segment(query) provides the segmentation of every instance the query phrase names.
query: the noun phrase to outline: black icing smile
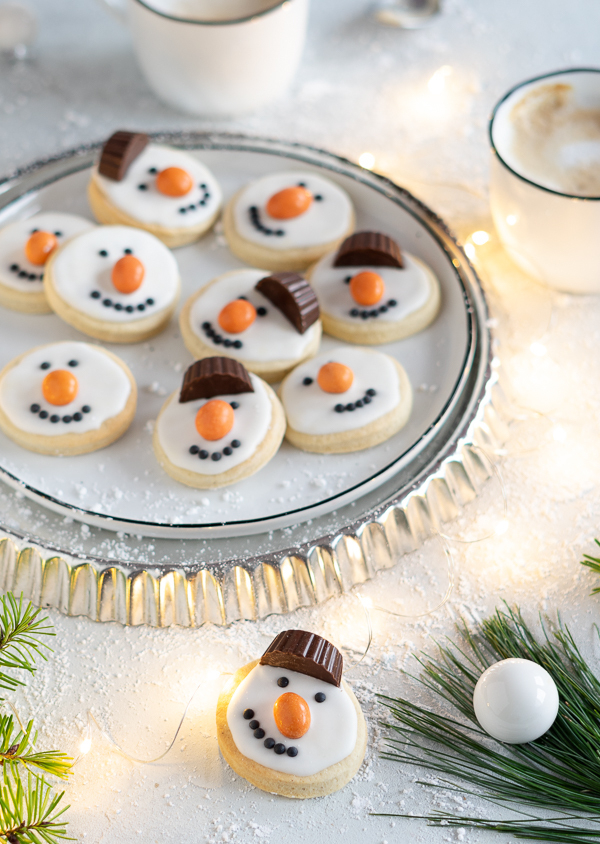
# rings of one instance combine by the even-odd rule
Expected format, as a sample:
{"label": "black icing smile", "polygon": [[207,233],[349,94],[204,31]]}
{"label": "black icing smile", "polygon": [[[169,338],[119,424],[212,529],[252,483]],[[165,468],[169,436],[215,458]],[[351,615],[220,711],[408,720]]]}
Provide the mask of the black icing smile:
{"label": "black icing smile", "polygon": [[35,403],[30,406],[31,412],[39,416],[40,419],[47,420],[52,423],[57,423],[61,421],[67,424],[72,422],[79,422],[84,418],[84,414],[91,412],[91,407],[87,405],[83,405],[80,410],[72,414],[68,414],[61,417],[60,415],[43,409],[39,404]]}
{"label": "black icing smile", "polygon": [[371,403],[376,394],[376,389],[371,388],[366,390],[364,396],[356,401],[345,404],[337,403],[334,408],[335,412],[340,413],[347,411],[354,411],[355,409],[359,409]]}
{"label": "black icing smile", "polygon": [[[286,233],[284,229],[273,229],[263,223],[260,217],[260,209],[256,206],[251,206],[248,208],[251,223],[256,230],[259,231],[268,236],[276,236],[280,237],[285,235]],[[313,194],[313,200],[320,203],[325,198],[320,194]],[[298,187],[306,188],[307,186],[305,182],[299,182]]]}
{"label": "black icing smile", "polygon": [[[178,210],[181,215],[198,210],[206,205],[212,196],[206,183],[199,183],[198,186],[201,192],[201,196],[195,204],[191,203],[185,206],[181,206]],[[150,190],[152,186],[151,183],[143,182],[138,185],[138,190],[144,192]],[[148,169],[149,176],[157,176],[158,170],[155,166]]]}
{"label": "black icing smile", "polygon": [[260,722],[254,718],[254,710],[250,709],[246,709],[243,713],[243,718],[249,722],[248,726],[253,732],[255,739],[264,739],[263,745],[269,750],[273,750],[276,755],[282,755],[286,753],[290,757],[294,757],[298,756],[299,752],[297,747],[293,746],[286,747],[286,745],[270,737],[265,737],[265,730],[260,727]]}
{"label": "black icing smile", "polygon": [[[189,453],[193,455],[198,455],[200,460],[205,460],[210,457],[213,461],[217,461],[221,459],[222,456],[230,456],[233,454],[233,450],[241,446],[241,442],[235,438],[229,445],[224,447],[221,451],[217,451],[210,453],[205,449],[201,449],[198,445],[193,445],[189,447]],[[237,403],[233,402],[232,406],[234,403],[237,407]]]}

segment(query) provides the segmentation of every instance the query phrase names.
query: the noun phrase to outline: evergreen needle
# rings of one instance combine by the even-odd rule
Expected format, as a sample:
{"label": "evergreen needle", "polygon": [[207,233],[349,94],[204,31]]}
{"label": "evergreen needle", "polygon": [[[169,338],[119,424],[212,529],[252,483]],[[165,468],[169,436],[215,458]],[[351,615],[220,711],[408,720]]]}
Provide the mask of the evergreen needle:
{"label": "evergreen needle", "polygon": [[[558,627],[550,633],[542,623],[542,642],[538,641],[524,621],[519,610],[506,607],[483,622],[473,632],[463,619],[457,626],[460,642],[437,643],[437,655],[422,654],[417,658],[423,671],[415,680],[441,700],[446,711],[439,713],[400,698],[378,696],[393,717],[384,725],[390,731],[383,757],[411,765],[418,765],[441,775],[469,783],[480,796],[503,807],[513,808],[519,804],[560,813],[558,818],[542,819],[519,811],[521,818],[498,821],[437,812],[426,816],[428,823],[438,826],[473,827],[509,833],[517,838],[554,842],[588,842],[600,840],[600,683],[584,661],[570,632],[558,618]],[[490,738],[478,725],[472,702],[475,685],[484,669],[509,656],[530,659],[546,668],[555,680],[560,698],[559,712],[553,727],[538,740],[524,745],[505,745]],[[591,829],[580,828],[581,821],[591,821]],[[442,787],[457,790],[456,786],[446,782]]]}
{"label": "evergreen needle", "polygon": [[47,658],[45,652],[50,647],[39,637],[54,636],[54,632],[46,617],[41,616],[41,610],[28,603],[24,606],[22,594],[18,602],[12,594],[0,596],[0,689],[13,691],[24,682],[8,674],[5,670],[23,670],[33,674],[37,657]]}

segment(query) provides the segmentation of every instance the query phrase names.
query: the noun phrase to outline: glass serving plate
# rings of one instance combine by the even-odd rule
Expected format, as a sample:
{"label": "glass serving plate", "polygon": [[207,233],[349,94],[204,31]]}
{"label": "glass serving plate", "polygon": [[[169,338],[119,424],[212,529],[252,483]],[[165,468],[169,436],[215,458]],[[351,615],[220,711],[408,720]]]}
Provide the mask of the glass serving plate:
{"label": "glass serving plate", "polygon": [[[0,434],[0,508],[2,573],[5,587],[22,591],[36,602],[99,619],[135,623],[199,625],[208,619],[220,623],[284,611],[321,600],[372,576],[378,568],[391,566],[400,554],[412,549],[473,496],[490,471],[484,448],[503,435],[494,404],[495,371],[492,362],[485,301],[475,272],[443,222],[417,199],[390,181],[331,154],[299,144],[221,134],[181,133],[156,136],[160,141],[197,152],[221,181],[226,198],[252,178],[286,168],[320,172],[344,186],[356,204],[358,229],[383,229],[432,267],[442,286],[442,308],[434,324],[413,338],[380,347],[401,360],[413,384],[416,402],[407,427],[381,446],[351,455],[307,455],[285,443],[274,459],[255,476],[223,490],[201,491],[184,487],[162,473],[150,448],[152,424],[166,395],[177,388],[191,359],[184,347],[175,321],[153,341],[131,346],[108,346],[130,364],[141,392],[135,422],[123,438],[103,451],[72,458],[55,458],[28,453]],[[0,185],[0,225],[50,208],[90,216],[84,191],[98,147],[75,150],[51,161],[36,163]],[[1,309],[0,314],[0,364],[35,345],[57,339],[88,339],[53,315],[29,316]],[[230,254],[218,229],[198,243],[175,251],[183,281],[182,299],[216,275],[242,265]],[[344,344],[324,337],[323,350]]]}

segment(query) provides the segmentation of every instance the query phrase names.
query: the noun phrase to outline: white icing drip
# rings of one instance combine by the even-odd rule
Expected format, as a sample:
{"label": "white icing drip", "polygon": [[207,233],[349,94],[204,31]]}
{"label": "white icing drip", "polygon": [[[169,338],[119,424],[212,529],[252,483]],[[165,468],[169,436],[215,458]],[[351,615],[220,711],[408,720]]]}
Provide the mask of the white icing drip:
{"label": "white icing drip", "polygon": [[[230,432],[220,440],[210,441],[203,438],[196,430],[195,419],[197,411],[211,399],[201,399],[184,403],[179,402],[179,392],[174,393],[166,402],[157,423],[159,441],[170,462],[179,467],[203,475],[214,475],[222,473],[238,465],[251,457],[265,438],[271,423],[272,411],[271,401],[263,383],[257,376],[250,374],[254,392],[219,396],[213,397],[229,402],[236,402],[240,405],[234,412],[234,423]],[[219,461],[213,461],[210,456],[202,461],[197,454],[190,454],[189,448],[194,445],[210,453],[221,452],[236,439],[242,444],[234,449],[231,455],[223,455]]]}
{"label": "white icing drip", "polygon": [[[379,322],[392,322],[397,323],[424,307],[431,295],[433,282],[430,269],[421,261],[403,250],[403,260],[405,265],[402,269],[378,266],[334,267],[333,265],[337,252],[332,252],[319,261],[312,272],[310,282],[318,297],[321,308],[329,315],[352,324],[375,324]],[[363,271],[374,271],[384,280],[385,288],[381,301],[371,306],[363,306],[356,303],[350,292],[350,285],[345,283],[345,279]],[[372,311],[387,303],[391,299],[396,300],[397,304],[377,316],[365,319],[350,316],[350,311],[354,309]]]}
{"label": "white icing drip", "polygon": [[[58,245],[62,245],[70,238],[95,227],[93,223],[85,218],[60,212],[43,212],[24,220],[20,220],[8,225],[0,231],[0,284],[25,293],[40,293],[43,289],[43,283],[40,277],[44,271],[44,265],[36,265],[27,260],[24,249],[33,229],[37,229],[54,233],[58,230],[62,235],[57,237]],[[19,270],[36,276],[35,280],[19,277],[17,272],[11,271],[11,265],[18,265]]]}
{"label": "white icing drip", "polygon": [[[100,226],[75,238],[58,253],[52,267],[52,272],[55,289],[61,298],[75,309],[89,316],[106,322],[125,323],[139,320],[155,314],[171,305],[178,293],[178,283],[179,275],[177,263],[172,253],[160,240],[144,230],[122,226]],[[142,284],[135,292],[128,294],[119,293],[112,283],[111,275],[114,264],[125,254],[125,249],[131,249],[134,255],[144,264],[145,272]],[[103,305],[103,300],[109,298],[113,304],[119,303],[124,307],[121,311]],[[138,304],[145,304],[148,298],[154,299],[154,305],[145,305],[143,312],[137,309]],[[101,297],[96,299],[90,297],[93,291],[101,292]],[[132,305],[135,309],[131,314],[123,309]],[[104,257],[98,253],[104,249],[109,255]]]}
{"label": "white icing drip", "polygon": [[[99,185],[112,204],[142,223],[159,225],[170,228],[188,228],[199,225],[205,220],[215,214],[222,202],[222,191],[214,175],[193,153],[150,143],[131,164],[124,179],[119,182],[95,173]],[[151,167],[160,171],[169,167],[176,167],[186,170],[192,178],[194,185],[188,194],[180,197],[170,197],[159,192],[155,186],[155,174],[148,173]],[[197,204],[205,195],[205,190],[198,186],[204,183],[210,195],[202,206]],[[193,203],[197,207],[182,214],[179,209],[190,207]],[[147,184],[147,189],[139,190],[139,184]]]}
{"label": "white icing drip", "polygon": [[[236,746],[243,755],[264,766],[274,770],[303,777],[313,775],[346,758],[354,749],[357,739],[358,722],[356,710],[351,699],[344,689],[306,675],[285,669],[259,664],[241,682],[233,694],[227,710],[227,722]],[[279,696],[289,692],[296,693],[304,699],[310,708],[311,724],[306,734],[298,739],[289,739],[282,735],[276,727],[273,711],[274,704]],[[270,737],[288,747],[298,748],[298,756],[279,755],[264,746],[264,739]],[[252,709],[256,720],[265,731],[265,737],[257,740],[242,713],[247,709]],[[281,677],[289,678],[289,685],[284,688],[277,686],[277,680]],[[315,702],[315,695],[320,692],[325,693],[326,699],[321,703]]]}
{"label": "white icing drip", "polygon": [[[256,283],[270,274],[266,270],[243,269],[222,276],[197,298],[190,310],[190,327],[197,336],[219,354],[224,347],[213,342],[202,329],[203,322],[208,321],[220,335],[233,341],[240,340],[243,344],[242,349],[226,348],[227,354],[240,360],[257,361],[293,361],[302,357],[313,340],[318,328],[317,322],[311,326],[301,335],[279,309],[258,291],[254,290]],[[232,334],[222,330],[217,319],[222,308],[231,301],[244,295],[256,308],[263,307],[268,311],[265,316],[257,316],[254,322],[243,332]]]}
{"label": "white icing drip", "polygon": [[[131,392],[131,384],[123,368],[100,349],[85,343],[67,341],[44,346],[31,351],[17,365],[7,372],[0,382],[0,406],[12,423],[24,432],[40,435],[53,436],[68,434],[81,434],[98,429],[107,420],[117,415],[124,409]],[[47,374],[58,369],[72,371],[78,382],[78,393],[71,403],[61,406],[52,405],[43,398],[42,383]],[[62,417],[79,412],[86,405],[92,409],[87,413],[83,413],[80,421],[63,422]],[[48,413],[48,418],[42,419],[30,410],[31,404],[37,404]],[[61,422],[52,423],[49,418],[53,414],[61,416]],[[71,360],[78,360],[78,365],[72,368],[67,364]],[[52,365],[43,371],[40,366],[47,361]]]}
{"label": "white icing drip", "polygon": [[[296,431],[311,435],[323,435],[349,431],[369,424],[396,408],[403,398],[400,394],[398,372],[391,358],[380,352],[360,347],[338,347],[330,351],[323,353],[295,368],[282,384],[281,397],[289,424]],[[343,393],[326,393],[318,386],[317,377],[320,367],[327,362],[338,362],[350,367],[355,375],[350,389]],[[368,389],[374,389],[376,393],[368,404],[352,411],[336,412],[333,408],[338,404],[353,403],[363,398]],[[307,377],[314,379],[310,385],[304,385],[302,380]]]}
{"label": "white icing drip", "polygon": [[[251,183],[238,196],[234,209],[235,224],[237,231],[244,239],[278,251],[312,246],[329,242],[342,237],[348,232],[352,216],[352,205],[349,197],[338,185],[319,175],[302,171],[288,171],[270,175]],[[296,218],[277,220],[268,215],[265,206],[271,196],[284,188],[294,186],[300,182],[304,183],[311,194],[323,196],[321,201],[313,200],[307,211]],[[268,228],[285,231],[283,236],[267,235],[260,231],[252,224],[249,210],[253,205],[258,208],[261,222]]]}

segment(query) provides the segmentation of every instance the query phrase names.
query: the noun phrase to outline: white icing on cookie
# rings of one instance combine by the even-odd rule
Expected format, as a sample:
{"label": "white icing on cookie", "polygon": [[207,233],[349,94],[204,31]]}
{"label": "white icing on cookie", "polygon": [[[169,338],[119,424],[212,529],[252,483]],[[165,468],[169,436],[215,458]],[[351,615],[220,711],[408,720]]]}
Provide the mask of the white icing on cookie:
{"label": "white icing on cookie", "polygon": [[[160,240],[144,230],[125,226],[100,226],[75,238],[56,254],[52,267],[52,276],[55,289],[61,299],[80,312],[105,322],[128,323],[154,315],[173,304],[179,289],[179,275],[177,263],[172,253]],[[145,272],[141,286],[131,294],[120,293],[113,285],[111,275],[114,264],[126,254],[125,250],[129,250],[144,264]]]}
{"label": "white icing on cookie", "polygon": [[[0,406],[13,425],[27,433],[48,436],[57,436],[67,434],[81,434],[98,429],[107,420],[117,415],[124,409],[131,392],[131,386],[128,376],[121,366],[99,348],[85,343],[67,341],[49,345],[32,350],[15,366],[9,370],[0,382]],[[74,400],[68,404],[60,406],[53,405],[46,401],[42,392],[42,382],[49,373],[59,369],[71,371],[78,380],[78,391]],[[59,422],[51,422],[51,416],[60,416]],[[62,420],[65,416],[70,417],[69,423]],[[77,366],[70,366],[68,362],[76,362]],[[41,364],[51,364],[43,369]],[[39,409],[32,411],[32,406]]]}
{"label": "white icing on cookie", "polygon": [[[368,425],[397,407],[401,400],[398,372],[391,358],[383,353],[360,347],[350,347],[346,346],[333,349],[299,365],[283,382],[280,395],[289,424],[296,431],[311,435],[323,435],[348,431]],[[345,393],[326,393],[318,386],[317,377],[320,367],[329,362],[341,363],[351,368],[355,377],[351,386]],[[337,405],[346,405],[365,401],[365,395],[369,401],[353,410],[335,411]],[[313,379],[309,385],[303,384],[306,378]],[[367,390],[375,390],[374,396],[367,395]]]}
{"label": "white icing on cookie", "polygon": [[[337,252],[330,253],[320,260],[311,274],[310,282],[315,290],[322,310],[334,318],[353,324],[363,325],[380,322],[400,322],[426,305],[433,292],[435,281],[430,269],[421,261],[404,250],[402,255],[405,266],[401,268],[374,266],[333,267]],[[352,298],[349,284],[344,281],[363,271],[371,271],[377,273],[384,281],[385,289],[381,301],[371,306],[360,305]],[[376,310],[379,314],[362,319],[360,315],[363,311],[370,313]],[[358,311],[359,315],[352,316],[350,311]],[[380,307],[386,307],[385,311],[380,311]]]}
{"label": "white icing on cookie", "polygon": [[[238,196],[233,210],[236,230],[246,240],[278,251],[313,246],[334,241],[348,233],[353,213],[350,198],[338,185],[319,175],[302,171],[287,171],[270,175],[249,184]],[[313,201],[305,213],[290,219],[274,219],[267,214],[266,205],[271,196],[285,188],[295,186],[301,183],[313,194]],[[275,232],[282,231],[283,235],[267,234],[253,223],[250,210],[253,206],[258,209],[258,219],[263,226]]]}
{"label": "white icing on cookie", "polygon": [[26,257],[24,249],[27,242],[34,230],[46,231],[56,235],[59,246],[63,245],[68,239],[85,231],[95,228],[94,224],[85,218],[60,212],[43,212],[27,219],[14,222],[0,230],[0,284],[24,293],[40,293],[43,289],[44,266],[32,264]]}
{"label": "white icing on cookie", "polygon": [[[222,191],[214,175],[193,153],[157,144],[149,144],[132,163],[122,181],[116,181],[101,175],[95,169],[94,178],[111,203],[124,212],[144,224],[154,224],[169,228],[191,228],[199,225],[216,213],[222,202]],[[194,185],[188,194],[180,197],[167,196],[159,192],[155,185],[156,174],[149,171],[154,170],[159,172],[170,167],[176,167],[186,170],[192,178]],[[140,189],[139,185],[146,185],[145,189]]]}
{"label": "white icing on cookie", "polygon": [[[318,332],[318,322],[312,325],[301,335],[274,304],[254,288],[257,282],[271,274],[267,270],[242,269],[222,276],[209,286],[196,300],[190,310],[190,328],[203,342],[214,349],[216,355],[226,349],[228,355],[242,361],[295,361],[303,356]],[[263,317],[257,313],[256,320],[245,330],[237,334],[228,333],[221,328],[218,322],[218,315],[224,306],[243,295],[256,309],[263,308],[267,311]],[[242,344],[241,348],[215,343],[202,327],[205,322],[210,322],[211,326],[221,337],[234,343],[239,340]]]}
{"label": "white icing on cookie", "polygon": [[[198,410],[211,399],[201,399],[183,403],[179,403],[179,392],[174,393],[166,402],[156,423],[159,441],[169,461],[180,468],[203,475],[217,475],[240,464],[251,457],[265,438],[271,423],[272,405],[264,384],[257,376],[249,374],[255,392],[215,396],[214,398],[237,403],[238,407],[234,409],[234,425],[226,436],[219,440],[211,441],[205,439],[196,431],[195,420]],[[209,454],[202,460],[197,453],[191,454],[189,449],[194,446]],[[231,455],[222,454],[225,447],[232,449]],[[212,459],[213,453],[221,453],[221,458],[217,460]],[[232,441],[237,441],[241,444],[235,448],[231,446]]]}
{"label": "white icing on cookie", "polygon": [[[302,777],[314,775],[352,754],[357,741],[358,721],[354,704],[344,689],[295,671],[259,664],[243,679],[233,694],[227,710],[227,722],[237,748],[244,756],[270,769]],[[282,735],[277,728],[273,712],[274,704],[280,695],[291,692],[300,695],[310,708],[311,721],[309,729],[300,739],[290,739]],[[269,738],[288,747],[297,747],[298,754],[292,757],[285,753],[279,755],[265,746],[264,741]],[[255,718],[265,732],[264,737],[256,738],[249,719],[243,718],[246,709],[253,710]],[[290,682],[284,689],[277,685],[277,680],[285,676]],[[325,700],[319,703],[314,700],[317,693],[325,693]]]}

